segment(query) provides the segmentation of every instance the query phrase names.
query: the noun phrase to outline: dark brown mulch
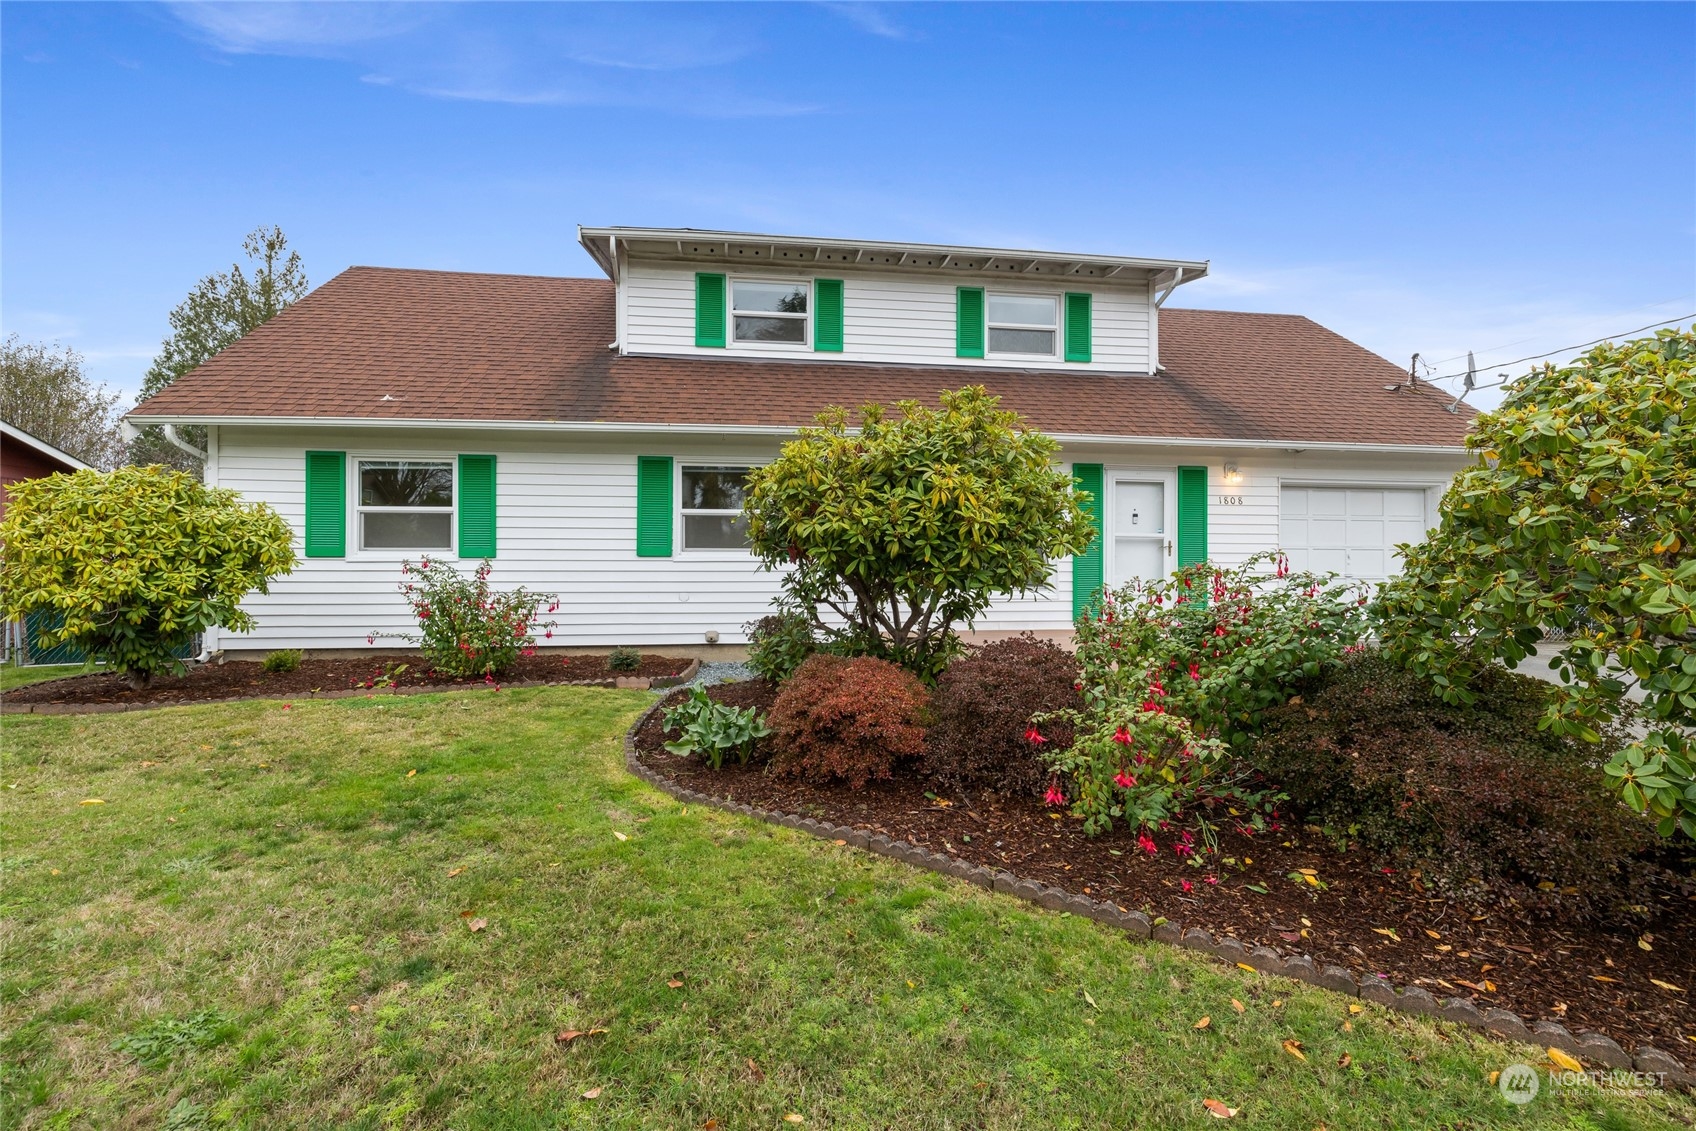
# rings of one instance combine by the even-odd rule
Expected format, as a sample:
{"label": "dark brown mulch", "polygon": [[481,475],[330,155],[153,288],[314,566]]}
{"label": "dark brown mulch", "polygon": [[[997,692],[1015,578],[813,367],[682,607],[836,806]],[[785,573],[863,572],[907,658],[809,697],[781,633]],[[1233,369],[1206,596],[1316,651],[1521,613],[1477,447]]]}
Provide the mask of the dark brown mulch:
{"label": "dark brown mulch", "polygon": [[[1417,873],[1397,870],[1359,850],[1341,851],[1310,831],[1290,830],[1248,838],[1226,833],[1220,855],[1236,858],[1240,866],[1213,871],[1187,865],[1172,849],[1173,835],[1156,833],[1157,855],[1139,849],[1136,834],[1121,827],[1093,839],[1032,797],[936,797],[935,785],[911,767],[859,791],[771,777],[759,762],[712,771],[699,761],[665,753],[663,725],[656,711],[635,735],[642,762],[685,788],[764,808],[860,828],[1172,920],[1350,968],[1359,976],[1382,975],[1398,985],[1419,984],[1438,997],[1470,997],[1478,1006],[1510,1009],[1527,1020],[1556,1020],[1576,1032],[1591,1029],[1607,1034],[1628,1049],[1649,1042],[1690,1063],[1696,1060],[1696,890],[1669,877],[1655,895],[1654,920],[1641,928],[1563,928],[1530,920],[1514,906],[1465,906],[1426,890]],[[757,681],[710,688],[713,698],[739,706],[770,706],[773,686]],[[1301,870],[1310,868],[1323,890],[1303,880]]]}
{"label": "dark brown mulch", "polygon": [[[7,702],[81,704],[182,703],[245,697],[308,697],[315,693],[365,688],[463,687],[486,684],[483,678],[456,679],[434,673],[420,655],[393,654],[376,656],[304,659],[294,673],[265,673],[257,660],[192,666],[185,676],[157,678],[150,687],[134,691],[117,675],[98,673],[42,682],[7,692]],[[544,650],[519,660],[497,683],[598,681],[610,687],[617,676],[661,677],[682,674],[691,660],[643,654],[640,668],[633,672],[610,672],[604,656],[584,655],[561,656]]]}

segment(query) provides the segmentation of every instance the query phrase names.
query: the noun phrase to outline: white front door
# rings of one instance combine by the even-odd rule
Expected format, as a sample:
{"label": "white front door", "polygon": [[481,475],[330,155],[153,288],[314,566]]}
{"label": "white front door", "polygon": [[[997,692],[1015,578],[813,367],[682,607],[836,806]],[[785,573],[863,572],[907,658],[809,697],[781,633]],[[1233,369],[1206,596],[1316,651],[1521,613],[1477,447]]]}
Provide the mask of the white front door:
{"label": "white front door", "polygon": [[1169,513],[1169,502],[1172,497],[1171,485],[1167,478],[1157,475],[1146,476],[1128,473],[1113,476],[1110,540],[1108,551],[1108,578],[1110,586],[1117,588],[1133,580],[1158,580],[1168,575],[1171,564],[1172,517]]}
{"label": "white front door", "polygon": [[1293,568],[1380,583],[1401,569],[1394,547],[1398,544],[1422,541],[1427,527],[1424,489],[1302,487],[1284,486],[1280,495],[1280,542]]}

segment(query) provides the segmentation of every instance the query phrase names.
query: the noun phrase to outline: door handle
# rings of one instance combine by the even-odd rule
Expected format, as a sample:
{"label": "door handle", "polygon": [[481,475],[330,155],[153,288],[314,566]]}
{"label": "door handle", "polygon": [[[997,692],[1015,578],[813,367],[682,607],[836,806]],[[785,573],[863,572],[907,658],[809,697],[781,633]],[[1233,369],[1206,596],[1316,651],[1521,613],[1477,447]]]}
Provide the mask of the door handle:
{"label": "door handle", "polygon": [[1173,550],[1173,542],[1170,540],[1166,540],[1166,552],[1168,556],[1172,556]]}

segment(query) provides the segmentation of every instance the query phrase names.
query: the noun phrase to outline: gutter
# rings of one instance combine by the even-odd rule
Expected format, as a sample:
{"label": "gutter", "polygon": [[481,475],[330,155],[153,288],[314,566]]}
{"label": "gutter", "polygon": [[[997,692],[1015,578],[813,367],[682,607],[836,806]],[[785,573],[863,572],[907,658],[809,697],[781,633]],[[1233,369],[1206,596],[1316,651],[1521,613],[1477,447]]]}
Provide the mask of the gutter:
{"label": "gutter", "polygon": [[[307,417],[198,415],[148,416],[132,413],[125,419],[140,425],[196,424],[247,427],[468,430],[616,435],[629,434],[756,436],[794,438],[802,426],[489,420],[426,418]],[[1467,454],[1465,445],[1437,445],[1236,438],[1142,436],[1048,432],[1062,444],[1195,447],[1395,453]]]}

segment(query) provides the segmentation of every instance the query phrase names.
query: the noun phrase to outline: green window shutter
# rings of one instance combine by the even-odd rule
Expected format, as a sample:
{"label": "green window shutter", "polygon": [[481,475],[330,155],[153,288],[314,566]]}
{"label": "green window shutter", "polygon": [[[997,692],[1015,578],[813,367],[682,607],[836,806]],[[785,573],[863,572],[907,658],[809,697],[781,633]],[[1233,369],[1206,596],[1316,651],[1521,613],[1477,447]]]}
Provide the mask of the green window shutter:
{"label": "green window shutter", "polygon": [[726,276],[722,274],[696,273],[696,345],[700,347],[723,348],[726,343]]}
{"label": "green window shutter", "polygon": [[816,352],[842,352],[844,339],[844,284],[842,280],[832,279],[815,279],[814,284],[814,348]]}
{"label": "green window shutter", "polygon": [[1066,293],[1065,298],[1065,361],[1090,363],[1092,359],[1092,295],[1088,293]]}
{"label": "green window shutter", "polygon": [[492,455],[462,455],[458,459],[459,475],[457,488],[459,557],[464,558],[495,558],[497,548],[496,499],[496,457]]}
{"label": "green window shutter", "polygon": [[346,453],[338,451],[306,451],[305,456],[305,519],[304,552],[308,558],[340,558],[346,555],[347,506],[346,501]]}
{"label": "green window shutter", "polygon": [[1208,472],[1206,466],[1182,466],[1177,469],[1177,563],[1180,567],[1206,561],[1208,557]]}
{"label": "green window shutter", "polygon": [[1072,594],[1074,619],[1085,615],[1095,603],[1104,581],[1103,527],[1104,505],[1104,470],[1102,464],[1073,464],[1073,477],[1077,488],[1090,496],[1085,508],[1095,532],[1095,537],[1083,552],[1073,557]]}
{"label": "green window shutter", "polygon": [[985,293],[982,288],[958,287],[957,292],[957,356],[963,358],[983,358],[985,354]]}
{"label": "green window shutter", "polygon": [[673,459],[665,456],[639,456],[637,462],[637,540],[636,551],[638,557],[668,557],[672,556],[674,524],[673,507]]}

